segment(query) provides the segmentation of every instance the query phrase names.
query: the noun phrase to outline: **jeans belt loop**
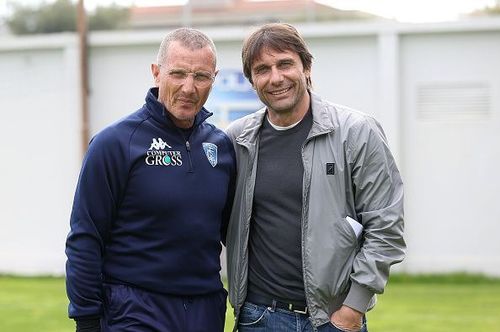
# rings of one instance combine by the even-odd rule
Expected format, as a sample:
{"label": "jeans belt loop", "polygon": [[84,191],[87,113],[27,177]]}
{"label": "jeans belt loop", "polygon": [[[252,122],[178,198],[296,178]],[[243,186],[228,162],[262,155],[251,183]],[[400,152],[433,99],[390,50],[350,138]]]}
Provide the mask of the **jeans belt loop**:
{"label": "jeans belt loop", "polygon": [[277,306],[277,302],[276,300],[272,300],[271,312],[275,312]]}

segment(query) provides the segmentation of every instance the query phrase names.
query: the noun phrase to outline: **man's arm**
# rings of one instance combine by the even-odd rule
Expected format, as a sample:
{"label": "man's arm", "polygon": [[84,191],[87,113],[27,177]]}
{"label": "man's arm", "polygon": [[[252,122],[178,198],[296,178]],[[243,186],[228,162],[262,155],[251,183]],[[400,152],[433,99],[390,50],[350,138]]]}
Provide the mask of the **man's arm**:
{"label": "man's arm", "polygon": [[332,316],[337,322],[342,320],[355,329],[361,322],[360,318],[367,310],[373,295],[383,293],[386,284],[388,279],[390,266],[403,260],[406,247],[403,237],[403,185],[400,175],[386,141],[382,128],[373,118],[368,117],[365,122],[356,123],[349,138],[349,154],[357,220],[364,226],[362,245],[353,263],[353,271],[351,275],[351,288],[341,310]]}
{"label": "man's arm", "polygon": [[77,321],[77,331],[98,331],[97,327],[102,313],[102,259],[110,226],[113,219],[124,183],[123,177],[124,167],[127,163],[124,157],[118,142],[110,140],[109,131],[94,138],[84,159],[76,190],[70,221],[71,228],[66,243],[66,253],[67,257],[66,270],[66,284],[67,294],[70,301],[68,310],[69,316]]}
{"label": "man's arm", "polygon": [[221,242],[226,246],[226,239],[228,226],[235,194],[236,172],[236,158],[234,149],[231,140],[225,135],[225,141],[227,145],[228,152],[231,156],[231,159],[233,162],[231,166],[230,179],[226,201],[222,217],[221,232]]}

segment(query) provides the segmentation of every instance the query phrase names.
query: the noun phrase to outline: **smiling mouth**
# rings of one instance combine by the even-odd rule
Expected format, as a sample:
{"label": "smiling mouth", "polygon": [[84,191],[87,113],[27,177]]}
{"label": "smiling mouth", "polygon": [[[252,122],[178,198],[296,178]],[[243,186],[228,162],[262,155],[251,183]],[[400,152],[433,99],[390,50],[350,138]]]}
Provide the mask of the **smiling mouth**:
{"label": "smiling mouth", "polygon": [[291,90],[291,87],[290,87],[283,89],[274,91],[270,91],[269,93],[274,96],[278,96],[286,93],[290,90]]}

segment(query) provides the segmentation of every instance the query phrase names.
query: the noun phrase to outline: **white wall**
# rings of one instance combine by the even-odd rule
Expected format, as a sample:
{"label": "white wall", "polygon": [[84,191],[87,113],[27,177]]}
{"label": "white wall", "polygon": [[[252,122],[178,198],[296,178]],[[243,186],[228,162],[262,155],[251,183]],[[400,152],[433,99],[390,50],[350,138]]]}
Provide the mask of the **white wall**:
{"label": "white wall", "polygon": [[0,107],[2,122],[0,133],[1,158],[0,187],[1,214],[0,225],[0,272],[31,273],[61,273],[64,262],[64,239],[68,230],[68,219],[80,157],[80,134],[78,105],[75,100],[78,89],[75,63],[76,47],[72,38],[58,37],[54,38],[45,38],[43,46],[33,49],[33,45],[41,39],[27,39],[15,44],[0,43]]}
{"label": "white wall", "polygon": [[335,38],[329,37],[318,38],[310,37],[306,40],[314,57],[312,72],[313,88],[316,93],[329,100],[358,109],[373,115],[377,112],[376,108],[377,92],[377,42],[376,35],[371,36],[343,36]]}
{"label": "white wall", "polygon": [[89,62],[90,97],[89,102],[91,135],[95,133],[106,125],[134,111],[143,105],[147,90],[153,82],[149,65],[154,61],[157,49],[157,45],[130,45],[132,46],[96,47],[91,48],[91,56]]}
{"label": "white wall", "polygon": [[465,32],[423,34],[409,34],[402,36],[401,47],[402,59],[401,74],[404,78],[402,88],[402,145],[404,149],[402,163],[406,186],[406,198],[407,234],[410,255],[404,266],[411,271],[470,270],[500,275],[500,243],[497,238],[500,228],[500,206],[498,202],[500,191],[500,177],[497,170],[500,156],[500,31],[490,32]]}
{"label": "white wall", "polygon": [[[494,238],[500,231],[500,205],[495,203],[500,194],[500,177],[496,171],[500,156],[500,19],[428,25],[375,24],[324,24],[299,26],[315,58],[313,64],[313,83],[315,91],[334,102],[351,106],[376,116],[383,125],[403,175],[406,192],[406,236],[409,247],[407,259],[396,269],[411,272],[437,272],[466,271],[500,275],[500,242]],[[67,233],[71,203],[81,161],[77,36],[59,35],[0,40],[0,109],[2,116],[0,143],[2,153],[0,238],[0,273],[64,273],[64,241]],[[143,104],[146,92],[152,83],[150,63],[155,61],[157,49],[165,31],[92,33],[90,37],[90,132],[94,134],[108,124],[134,111]],[[241,68],[240,47],[248,28],[203,28],[217,43],[220,69],[237,69]],[[227,122],[218,117],[222,126]]]}

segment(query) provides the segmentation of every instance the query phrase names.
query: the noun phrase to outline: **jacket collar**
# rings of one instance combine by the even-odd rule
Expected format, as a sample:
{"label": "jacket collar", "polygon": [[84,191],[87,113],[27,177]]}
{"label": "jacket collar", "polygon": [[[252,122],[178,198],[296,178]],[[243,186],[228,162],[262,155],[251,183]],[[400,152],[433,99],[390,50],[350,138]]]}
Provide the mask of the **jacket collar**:
{"label": "jacket collar", "polygon": [[[176,128],[169,115],[168,111],[162,103],[158,101],[158,87],[154,87],[149,90],[145,99],[146,102],[145,106],[153,118],[160,123],[168,127],[172,128]],[[202,123],[213,114],[202,107],[195,117],[193,128],[198,126]]]}
{"label": "jacket collar", "polygon": [[239,143],[245,145],[249,144],[250,145],[256,144],[258,137],[260,127],[261,127],[267,112],[266,108],[264,107],[248,116],[248,120],[245,125],[240,134],[235,140]]}
{"label": "jacket collar", "polygon": [[[334,129],[338,127],[338,123],[333,116],[332,111],[333,106],[322,100],[320,96],[312,92],[309,92],[311,97],[311,104],[313,120],[313,124],[308,136],[310,137],[333,131]],[[248,116],[248,121],[238,137],[236,139],[237,142],[243,144],[255,144],[258,138],[259,130],[262,125],[268,109],[265,107]]]}
{"label": "jacket collar", "polygon": [[311,104],[313,119],[313,124],[308,137],[314,136],[333,131],[338,127],[338,122],[334,116],[335,112],[333,106],[325,101],[318,95],[310,91],[311,100]]}

